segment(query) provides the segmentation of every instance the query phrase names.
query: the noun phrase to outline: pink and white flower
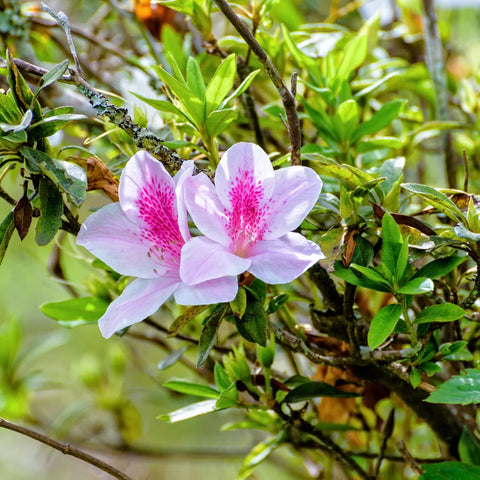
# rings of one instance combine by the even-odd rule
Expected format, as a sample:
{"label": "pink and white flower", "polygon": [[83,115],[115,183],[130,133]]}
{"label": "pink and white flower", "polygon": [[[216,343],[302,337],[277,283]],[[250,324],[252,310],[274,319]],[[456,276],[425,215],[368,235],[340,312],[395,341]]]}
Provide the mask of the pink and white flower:
{"label": "pink and white flower", "polygon": [[120,296],[111,303],[106,312],[98,321],[102,335],[107,338],[117,331],[140,321],[152,314],[173,294],[177,303],[183,305],[212,304],[234,300],[238,287],[237,277],[228,273],[197,282],[194,286],[184,284],[179,274],[182,247],[190,238],[186,209],[177,192],[182,189],[182,184],[193,174],[193,161],[186,162],[173,180],[162,165],[144,150],[134,155],[125,166],[120,181],[118,203],[108,205],[89,216],[83,224],[76,241],[119,273],[137,278],[129,284]]}
{"label": "pink and white flower", "polygon": [[274,170],[268,156],[259,146],[249,143],[238,143],[225,152],[217,168],[214,186],[206,175],[202,174],[186,178],[182,189],[185,203],[193,221],[204,236],[191,238],[182,248],[180,271],[180,277],[185,284],[193,286],[224,277],[235,276],[247,271],[266,283],[279,284],[291,282],[324,256],[317,244],[292,231],[298,227],[317,201],[323,183],[311,168],[295,166]]}

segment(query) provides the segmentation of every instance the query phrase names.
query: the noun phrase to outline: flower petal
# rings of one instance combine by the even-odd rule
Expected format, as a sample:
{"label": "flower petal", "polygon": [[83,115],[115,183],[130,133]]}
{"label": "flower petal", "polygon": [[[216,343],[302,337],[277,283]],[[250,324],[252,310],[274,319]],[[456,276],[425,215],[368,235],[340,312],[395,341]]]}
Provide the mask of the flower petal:
{"label": "flower petal", "polygon": [[275,171],[276,181],[275,189],[272,195],[271,212],[269,216],[266,220],[267,228],[263,236],[264,240],[276,239],[297,228],[312,209],[318,199],[322,185],[322,181],[315,171],[307,167],[297,166],[293,166],[279,169]]}
{"label": "flower petal", "polygon": [[290,233],[278,239],[261,241],[254,245],[249,252],[249,257],[252,263],[248,271],[261,280],[270,284],[281,284],[291,282],[319,260],[325,258],[318,245],[297,233]]}
{"label": "flower petal", "polygon": [[160,273],[165,273],[152,260],[149,256],[150,243],[144,240],[137,225],[128,220],[118,203],[105,206],[88,217],[83,224],[77,237],[77,244],[83,246],[113,269],[121,274],[147,278],[153,278],[157,276],[155,269]]}
{"label": "flower petal", "polygon": [[201,173],[185,180],[183,184],[183,196],[188,210],[194,223],[201,232],[208,237],[226,246],[230,244],[230,239],[225,229],[226,219],[224,213],[224,209],[219,200],[215,192],[215,188],[210,179],[205,174]]}
{"label": "flower petal", "polygon": [[216,190],[221,202],[227,209],[231,209],[235,201],[235,196],[246,195],[255,195],[262,205],[270,198],[274,189],[275,181],[274,171],[268,156],[261,147],[252,143],[241,142],[234,145],[225,152],[218,166],[215,177]]}
{"label": "flower petal", "polygon": [[188,160],[183,163],[180,169],[174,177],[173,179],[175,183],[176,187],[177,208],[178,216],[178,223],[180,231],[184,240],[187,241],[191,238],[190,232],[188,226],[188,219],[186,206],[184,198],[185,186],[184,187],[185,181],[193,175],[194,167],[194,161]]}
{"label": "flower petal", "polygon": [[186,243],[182,249],[180,269],[180,276],[183,282],[187,285],[196,285],[202,282],[223,277],[235,276],[246,271],[250,265],[250,260],[238,256],[228,251],[226,247],[206,237],[194,237]]}
{"label": "flower petal", "polygon": [[167,203],[171,204],[174,197],[175,183],[162,164],[146,151],[139,151],[127,162],[121,176],[120,181],[119,192],[120,204],[127,217],[133,222],[142,222],[142,217],[139,213],[139,200],[147,202],[151,196],[152,197],[159,193],[166,197],[172,199]]}
{"label": "flower petal", "polygon": [[236,297],[238,289],[238,280],[235,275],[230,277],[224,277],[203,282],[196,285],[190,286],[181,283],[176,290],[174,294],[175,301],[181,305],[207,305],[232,301]]}
{"label": "flower petal", "polygon": [[137,279],[127,286],[121,295],[111,303],[106,312],[99,320],[99,327],[102,334],[105,338],[109,338],[117,331],[141,321],[150,315],[156,312],[161,305],[169,298],[178,286],[178,280],[172,282],[172,279],[164,278],[158,278],[154,279]]}

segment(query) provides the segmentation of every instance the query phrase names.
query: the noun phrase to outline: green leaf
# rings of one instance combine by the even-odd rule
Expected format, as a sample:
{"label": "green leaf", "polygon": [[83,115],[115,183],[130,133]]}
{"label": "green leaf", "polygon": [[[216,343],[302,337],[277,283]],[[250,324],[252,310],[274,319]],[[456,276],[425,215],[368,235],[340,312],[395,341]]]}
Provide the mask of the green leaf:
{"label": "green leaf", "polygon": [[162,68],[155,65],[154,69],[161,80],[170,88],[177,98],[198,129],[202,126],[205,117],[204,110],[204,102],[192,92],[188,88]]}
{"label": "green leaf", "polygon": [[458,447],[461,462],[471,465],[480,465],[480,447],[478,439],[464,426]]}
{"label": "green leaf", "polygon": [[395,100],[385,104],[368,120],[361,123],[352,135],[352,143],[356,142],[365,135],[369,135],[377,132],[388,126],[398,115],[401,108],[404,102],[403,100]]}
{"label": "green leaf", "polygon": [[480,233],[475,233],[467,229],[464,225],[460,224],[454,227],[454,231],[457,236],[457,237],[466,239],[476,243],[480,242]]}
{"label": "green leaf", "polygon": [[39,185],[40,217],[37,221],[35,239],[37,244],[41,246],[46,245],[54,238],[61,224],[61,219],[63,212],[63,199],[61,194],[55,184],[48,177],[41,177]]}
{"label": "green leaf", "polygon": [[32,110],[27,110],[23,116],[19,124],[17,125],[12,125],[5,123],[0,123],[0,130],[4,133],[17,133],[23,131],[27,129],[31,123],[33,119],[33,114]]}
{"label": "green leaf", "polygon": [[170,389],[182,393],[202,397],[213,398],[217,399],[219,396],[219,392],[211,387],[204,385],[187,382],[179,380],[171,380],[164,383],[163,386]]}
{"label": "green leaf", "polygon": [[167,414],[163,414],[157,417],[157,418],[168,422],[173,423],[189,419],[198,416],[214,412],[219,410],[216,406],[217,400],[208,400],[192,404]]}
{"label": "green leaf", "polygon": [[385,212],[382,219],[382,262],[394,276],[397,272],[397,262],[403,243],[403,239],[398,225],[394,219],[389,213]]}
{"label": "green leaf", "polygon": [[230,302],[230,306],[234,315],[241,317],[244,315],[247,305],[247,295],[246,291],[243,287],[239,287],[237,294],[234,300]]}
{"label": "green leaf", "polygon": [[40,84],[37,88],[33,97],[32,103],[36,99],[41,90],[52,84],[61,78],[68,68],[69,60],[67,59],[56,65],[49,71],[42,76],[40,80]]}
{"label": "green leaf", "polygon": [[245,339],[251,342],[256,343],[262,346],[266,346],[266,330],[268,319],[268,317],[264,309],[263,304],[257,301],[250,301],[247,306],[245,313],[242,318],[235,317],[236,321],[236,325],[239,332]]}
{"label": "green leaf", "polygon": [[230,124],[233,121],[238,117],[238,113],[233,109],[225,109],[223,110],[216,110],[211,112],[208,116],[206,123],[206,127],[208,134],[212,137],[216,137],[226,129]]}
{"label": "green leaf", "polygon": [[200,68],[197,62],[193,57],[189,57],[187,63],[187,72],[186,79],[188,88],[200,99],[204,99],[205,95],[205,86],[203,78],[201,73]]}
{"label": "green leaf", "polygon": [[249,87],[257,75],[261,70],[255,70],[248,75],[242,82],[236,90],[223,101],[220,105],[219,109],[224,109],[229,103],[231,101],[245,92]]}
{"label": "green leaf", "polygon": [[319,397],[351,398],[360,396],[360,394],[340,390],[324,382],[311,382],[304,383],[291,390],[283,400],[284,403],[294,403],[308,400],[312,398]]}
{"label": "green leaf", "polygon": [[379,149],[383,149],[388,148],[396,150],[402,148],[404,143],[403,141],[397,138],[391,137],[375,137],[366,139],[361,142],[359,142],[356,148],[356,152],[361,153],[368,152]]}
{"label": "green leaf", "polygon": [[266,310],[269,314],[271,314],[275,312],[281,308],[288,300],[290,295],[286,294],[280,294],[272,299],[269,303]]}
{"label": "green leaf", "polygon": [[199,356],[197,362],[197,369],[206,361],[211,350],[215,346],[217,339],[217,331],[218,327],[222,320],[223,315],[219,315],[214,313],[207,318],[206,322],[199,339]]}
{"label": "green leaf", "polygon": [[229,388],[232,383],[229,378],[228,375],[223,367],[217,362],[216,361],[214,369],[214,373],[215,383],[219,391],[221,392]]}
{"label": "green leaf", "polygon": [[417,388],[420,385],[421,381],[421,374],[419,370],[417,368],[413,367],[412,368],[410,372],[410,382],[413,388]]}
{"label": "green leaf", "polygon": [[463,223],[465,220],[462,212],[445,194],[430,186],[419,184],[407,183],[400,186],[405,189],[415,194],[421,198],[427,203],[438,209],[438,210],[446,215],[457,223]]}
{"label": "green leaf", "polygon": [[0,265],[3,260],[10,240],[12,235],[15,230],[14,219],[14,215],[12,210],[4,219],[0,225]]}
{"label": "green leaf", "polygon": [[218,109],[220,105],[233,87],[236,71],[236,63],[235,54],[231,54],[220,64],[207,86],[205,93],[205,102],[206,114],[208,115],[212,112]]}
{"label": "green leaf", "polygon": [[96,323],[100,317],[104,314],[109,304],[104,300],[97,297],[83,297],[79,298],[74,298],[59,302],[46,303],[40,306],[40,309],[44,315],[58,321],[62,326],[73,327],[84,324]]}
{"label": "green leaf", "polygon": [[238,391],[236,387],[235,383],[231,383],[227,388],[220,392],[220,394],[216,404],[217,409],[221,409],[230,408],[238,404]]}
{"label": "green leaf", "polygon": [[251,293],[254,298],[263,305],[265,303],[267,290],[266,292],[266,284],[262,281],[257,278],[256,278],[251,282],[252,283],[248,286],[243,287],[250,293]]}
{"label": "green leaf", "polygon": [[183,328],[185,326],[196,317],[203,312],[209,308],[209,305],[201,305],[199,306],[191,306],[186,309],[182,315],[178,316],[170,326],[168,330],[169,336],[176,336]]}
{"label": "green leaf", "polygon": [[480,468],[478,467],[458,462],[442,462],[440,463],[424,464],[422,466],[424,473],[420,476],[418,480],[478,480],[480,477]]}
{"label": "green leaf", "polygon": [[78,114],[61,114],[63,115],[50,116],[43,119],[31,125],[28,129],[28,134],[30,139],[38,139],[48,137],[52,135],[63,128],[64,126],[73,121],[84,120],[82,119],[88,118],[84,115]]}
{"label": "green leaf", "polygon": [[457,256],[451,256],[443,258],[434,260],[430,262],[418,270],[415,274],[413,278],[418,277],[427,277],[433,279],[442,277],[446,275],[461,264],[467,260],[467,257]]}
{"label": "green leaf", "polygon": [[387,279],[380,273],[372,267],[364,267],[360,265],[354,264],[350,264],[350,268],[357,271],[373,282],[381,284],[388,288],[390,285]]}
{"label": "green leaf", "polygon": [[335,80],[339,82],[342,82],[348,79],[353,71],[365,61],[367,53],[368,39],[366,35],[361,35],[353,38],[346,46],[344,50],[342,59],[336,71]]}
{"label": "green leaf", "polygon": [[359,118],[358,105],[354,100],[350,99],[340,104],[332,120],[332,124],[335,129],[335,133],[340,141],[344,142],[349,139],[358,124]]}
{"label": "green leaf", "polygon": [[236,480],[245,480],[250,477],[254,469],[268,457],[272,452],[283,444],[285,435],[282,430],[276,437],[272,437],[257,444],[249,453],[245,458],[243,463],[237,475]]}
{"label": "green leaf", "polygon": [[398,293],[409,295],[412,295],[425,293],[433,291],[434,285],[432,280],[428,278],[422,277],[418,277],[411,280],[404,286],[397,290],[397,294]]}
{"label": "green leaf", "polygon": [[383,281],[382,283],[372,281],[367,278],[361,278],[356,275],[355,274],[352,269],[348,269],[343,266],[342,263],[337,261],[335,264],[335,269],[333,273],[340,278],[346,281],[351,284],[370,289],[387,293],[391,291],[390,287],[385,285]]}
{"label": "green leaf", "polygon": [[463,317],[466,313],[464,309],[457,305],[450,303],[445,303],[439,304],[432,305],[426,308],[416,317],[415,322],[417,324],[429,323],[434,322],[449,322],[457,320]]}
{"label": "green leaf", "polygon": [[467,369],[459,375],[455,375],[450,379],[439,386],[425,401],[432,403],[446,403],[466,405],[471,404],[476,404],[480,403],[480,370],[474,369]]}
{"label": "green leaf", "polygon": [[78,206],[86,199],[87,179],[85,171],[80,167],[72,163],[50,158],[46,153],[27,146],[22,146],[19,151],[25,158],[26,164],[26,168],[33,173],[42,173],[49,178],[63,190],[65,191],[75,205]]}
{"label": "green leaf", "polygon": [[370,326],[368,334],[368,346],[373,350],[382,344],[390,335],[393,331],[402,313],[402,309],[400,304],[390,304],[382,308],[372,320]]}
{"label": "green leaf", "polygon": [[143,101],[154,108],[160,111],[171,113],[181,117],[193,125],[196,126],[195,124],[185,113],[170,102],[156,99],[151,99],[137,93],[133,93],[136,97]]}

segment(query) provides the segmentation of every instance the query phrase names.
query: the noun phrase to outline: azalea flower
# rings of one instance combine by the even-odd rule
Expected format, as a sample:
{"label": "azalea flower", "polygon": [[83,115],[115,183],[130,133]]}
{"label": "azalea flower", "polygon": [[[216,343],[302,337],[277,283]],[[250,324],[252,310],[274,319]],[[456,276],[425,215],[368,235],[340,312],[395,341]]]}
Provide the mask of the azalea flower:
{"label": "azalea flower", "polygon": [[238,143],[225,152],[217,168],[214,185],[206,175],[202,174],[186,178],[182,189],[188,212],[203,236],[191,238],[182,248],[180,271],[180,277],[185,284],[193,286],[226,276],[234,276],[247,271],[266,283],[279,284],[291,282],[324,256],[317,244],[292,231],[298,227],[317,201],[322,185],[320,178],[311,168],[294,166],[274,170],[268,156],[259,146],[249,143]]}
{"label": "azalea flower", "polygon": [[204,282],[197,282],[195,286],[185,285],[179,275],[181,250],[190,235],[185,207],[177,193],[186,179],[192,175],[194,167],[193,161],[186,161],[173,180],[162,164],[145,151],[140,151],[130,159],[122,172],[119,189],[119,202],[105,206],[88,217],[82,226],[77,238],[77,243],[83,246],[120,274],[138,277],[125,288],[121,295],[111,303],[106,312],[99,320],[99,327],[104,337],[108,338],[115,332],[140,321],[152,314],[173,294],[177,303],[183,305],[212,304],[234,300],[238,287],[237,277],[225,275],[219,279],[209,279]]}

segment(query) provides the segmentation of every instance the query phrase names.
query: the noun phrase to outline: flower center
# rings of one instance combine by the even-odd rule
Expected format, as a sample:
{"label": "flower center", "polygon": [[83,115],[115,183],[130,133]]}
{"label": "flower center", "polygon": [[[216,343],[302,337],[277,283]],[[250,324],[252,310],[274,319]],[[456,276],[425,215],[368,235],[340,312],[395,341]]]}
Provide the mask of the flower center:
{"label": "flower center", "polygon": [[136,201],[139,212],[139,216],[143,222],[141,234],[142,238],[151,243],[148,255],[156,264],[165,268],[178,272],[180,261],[180,257],[181,249],[185,242],[179,230],[177,213],[175,199],[175,193],[172,187],[159,182],[158,179],[151,179],[151,181],[141,189],[139,197]]}
{"label": "flower center", "polygon": [[267,228],[266,219],[271,208],[270,201],[265,202],[264,195],[264,189],[260,180],[256,182],[251,172],[244,170],[239,170],[237,175],[230,185],[229,194],[229,198],[231,205],[231,210],[224,210],[227,220],[227,231],[232,243],[232,249],[235,254],[243,257],[247,256],[249,248],[259,240],[261,240]]}

